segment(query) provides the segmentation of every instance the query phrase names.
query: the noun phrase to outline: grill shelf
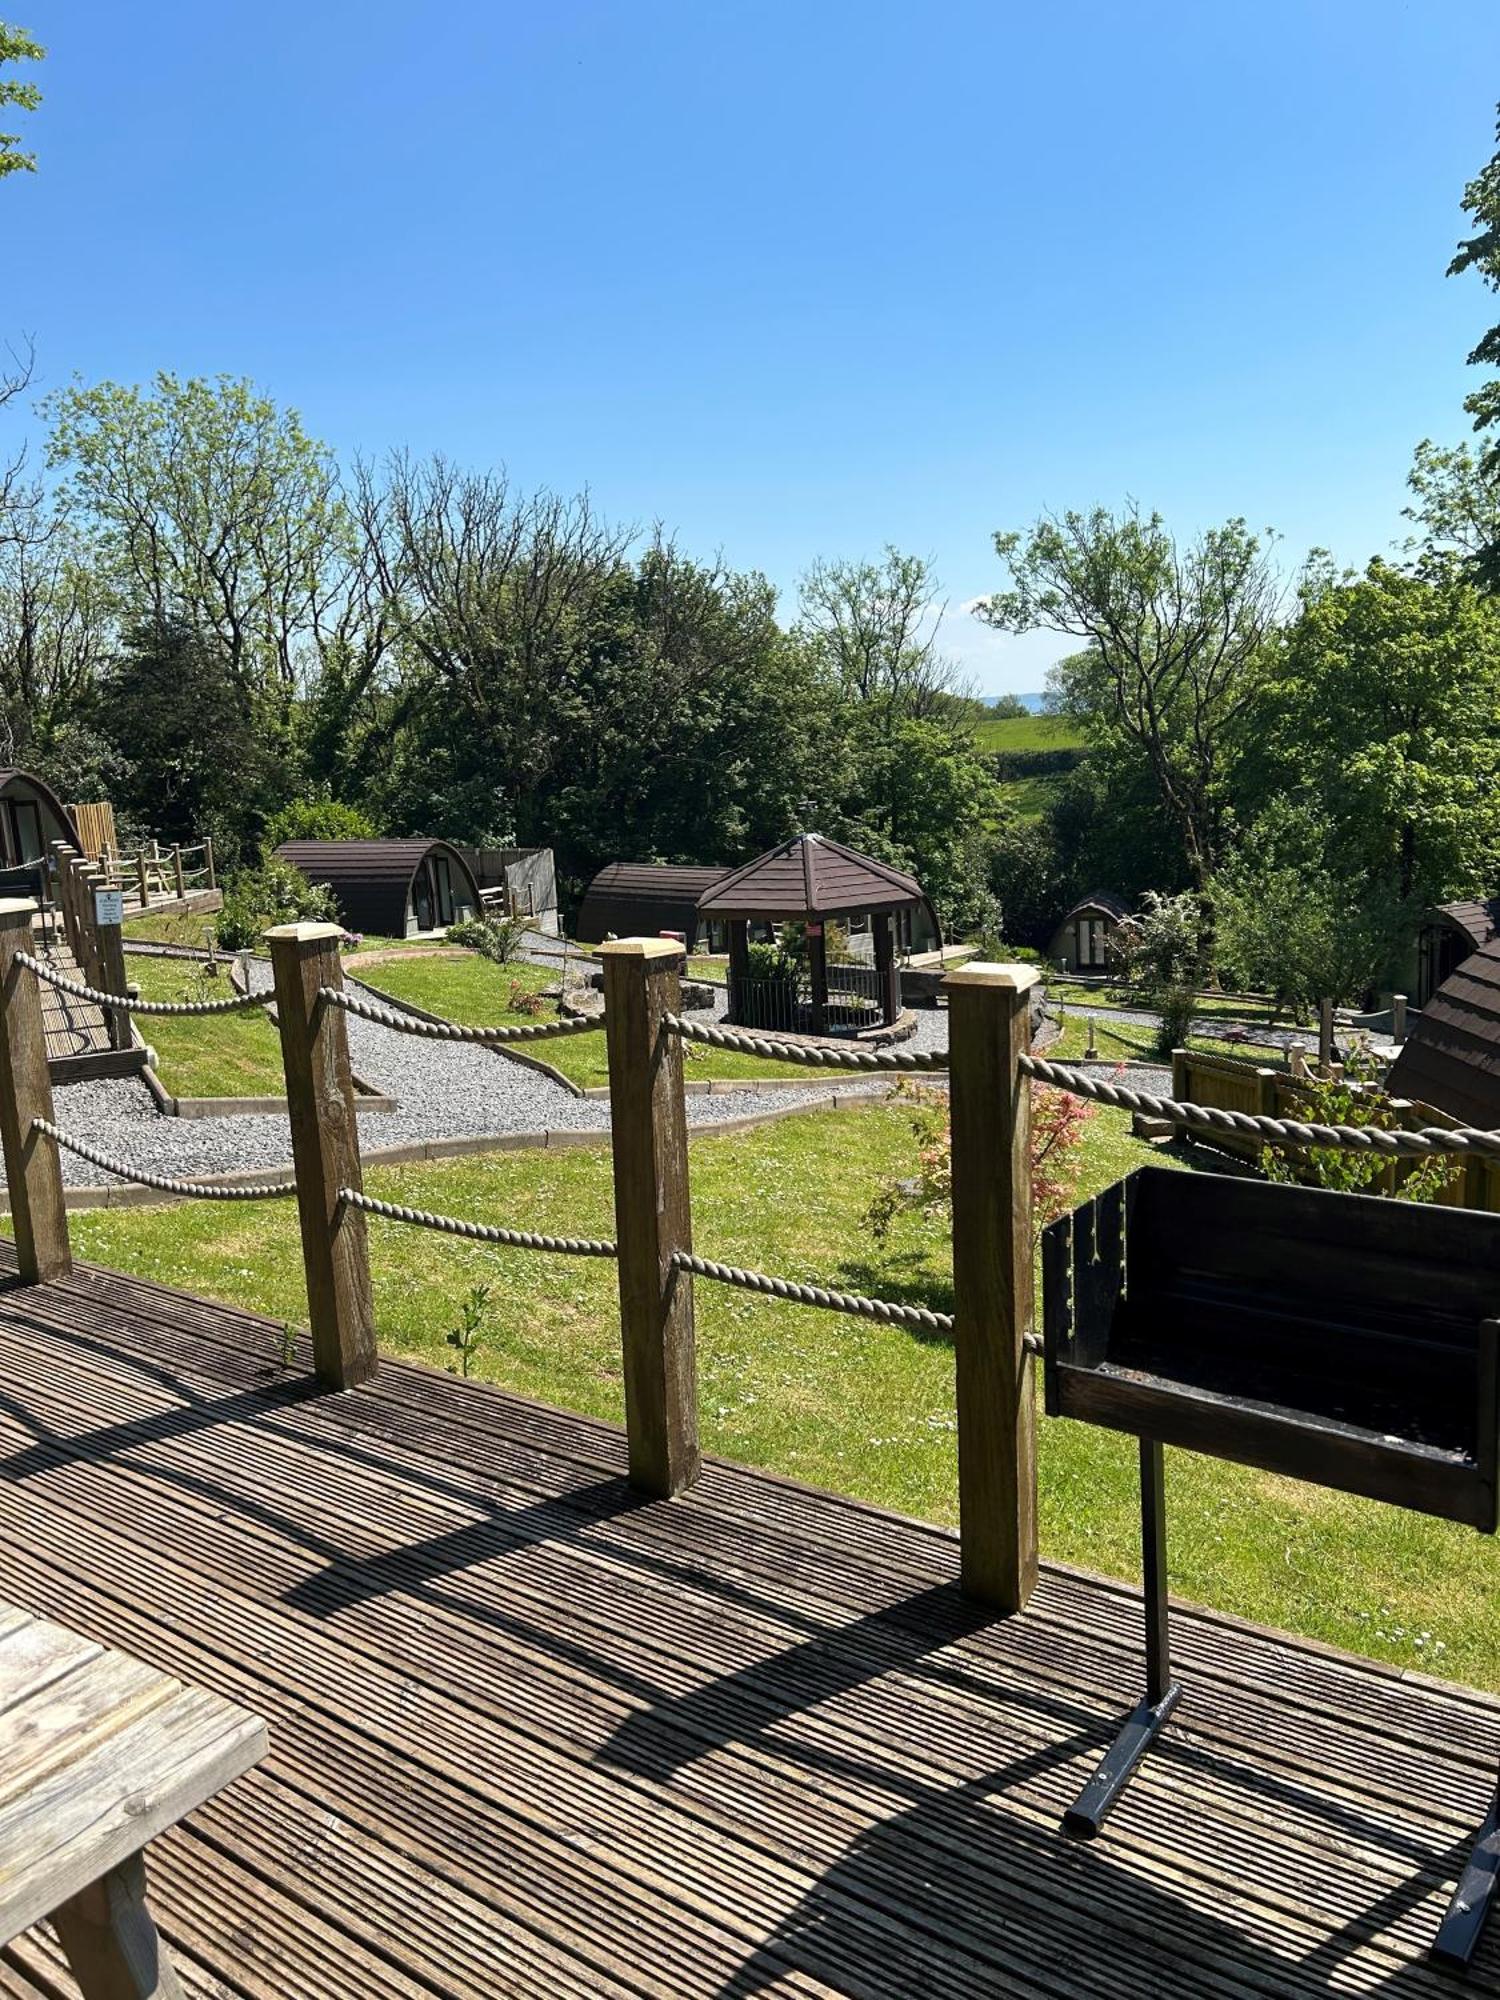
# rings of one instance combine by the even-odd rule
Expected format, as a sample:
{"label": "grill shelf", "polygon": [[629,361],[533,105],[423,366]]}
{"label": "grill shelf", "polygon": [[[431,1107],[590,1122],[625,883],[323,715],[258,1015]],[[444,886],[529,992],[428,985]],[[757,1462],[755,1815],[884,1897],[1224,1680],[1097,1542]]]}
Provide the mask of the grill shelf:
{"label": "grill shelf", "polygon": [[[1094,1837],[1179,1701],[1182,1686],[1171,1676],[1162,1448],[1168,1443],[1496,1532],[1500,1413],[1500,1267],[1500,1216],[1144,1167],[1043,1232],[1045,1388],[1046,1411],[1134,1434],[1139,1439],[1146,1638],[1146,1691],[1063,1823],[1078,1838]],[[1445,1964],[1468,1964],[1500,1875],[1500,1789],[1431,1952]]]}

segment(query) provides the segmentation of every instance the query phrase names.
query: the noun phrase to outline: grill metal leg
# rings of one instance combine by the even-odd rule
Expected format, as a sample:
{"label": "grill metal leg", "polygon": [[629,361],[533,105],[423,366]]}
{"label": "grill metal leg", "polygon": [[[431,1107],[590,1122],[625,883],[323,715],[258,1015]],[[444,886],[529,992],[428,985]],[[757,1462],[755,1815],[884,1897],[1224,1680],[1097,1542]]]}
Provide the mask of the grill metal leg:
{"label": "grill metal leg", "polygon": [[1095,1838],[1136,1769],[1177,1704],[1182,1689],[1171,1677],[1168,1605],[1163,1449],[1159,1441],[1143,1438],[1139,1442],[1142,1545],[1146,1642],[1146,1697],[1131,1714],[1063,1822],[1063,1830],[1075,1839]]}
{"label": "grill metal leg", "polygon": [[1495,1894],[1500,1868],[1500,1788],[1497,1792],[1429,1954],[1433,1960],[1446,1967],[1461,1969],[1466,1968],[1478,1943]]}

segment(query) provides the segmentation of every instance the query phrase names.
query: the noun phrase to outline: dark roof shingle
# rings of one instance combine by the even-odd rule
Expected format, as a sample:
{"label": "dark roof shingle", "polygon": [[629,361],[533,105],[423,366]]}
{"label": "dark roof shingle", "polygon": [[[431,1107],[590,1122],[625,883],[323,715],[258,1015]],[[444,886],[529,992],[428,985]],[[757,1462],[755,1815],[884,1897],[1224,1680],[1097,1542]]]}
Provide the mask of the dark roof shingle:
{"label": "dark roof shingle", "polygon": [[1500,937],[1481,945],[1437,990],[1415,1024],[1390,1073],[1387,1084],[1390,1094],[1429,1105],[1468,1124],[1488,1128],[1500,1126]]}

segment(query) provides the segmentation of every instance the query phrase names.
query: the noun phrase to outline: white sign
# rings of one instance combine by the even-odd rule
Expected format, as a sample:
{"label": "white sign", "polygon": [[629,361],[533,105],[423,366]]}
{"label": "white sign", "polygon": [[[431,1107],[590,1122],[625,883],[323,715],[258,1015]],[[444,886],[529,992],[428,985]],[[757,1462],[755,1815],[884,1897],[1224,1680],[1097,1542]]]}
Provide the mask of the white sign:
{"label": "white sign", "polygon": [[123,922],[124,906],[123,892],[119,890],[95,890],[94,895],[94,914],[96,925],[117,926]]}

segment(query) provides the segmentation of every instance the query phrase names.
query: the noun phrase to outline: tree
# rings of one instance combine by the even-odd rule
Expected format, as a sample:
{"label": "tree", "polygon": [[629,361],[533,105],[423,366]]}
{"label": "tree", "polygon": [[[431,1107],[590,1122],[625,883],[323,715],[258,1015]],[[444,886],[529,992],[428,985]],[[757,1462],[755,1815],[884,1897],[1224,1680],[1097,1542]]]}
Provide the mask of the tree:
{"label": "tree", "polygon": [[1327,822],[1325,865],[1363,907],[1396,907],[1395,934],[1412,934],[1422,906],[1463,893],[1490,893],[1500,862],[1500,608],[1481,595],[1452,561],[1421,575],[1375,560],[1362,575],[1312,574],[1305,585],[1300,614],[1287,631],[1255,721],[1260,748],[1247,770],[1245,803],[1257,817],[1250,776],[1257,778],[1265,804],[1281,793]]}
{"label": "tree", "polygon": [[[0,67],[43,59],[45,51],[25,30],[0,21]],[[41,101],[41,92],[35,84],[0,74],[0,112],[11,106],[24,111],[36,110]],[[16,171],[35,171],[35,156],[20,150],[20,135],[0,131],[0,179]]]}
{"label": "tree", "polygon": [[1324,997],[1340,1002],[1356,998],[1379,979],[1392,960],[1399,934],[1399,907],[1381,885],[1341,875],[1329,861],[1334,836],[1325,815],[1279,796],[1251,827],[1212,885],[1219,967],[1235,987],[1270,991],[1278,1008],[1287,1007],[1300,1020]]}
{"label": "tree", "polygon": [[1189,891],[1171,897],[1149,890],[1144,893],[1141,911],[1118,927],[1110,940],[1110,953],[1126,983],[1136,989],[1142,1001],[1161,1015],[1157,1038],[1158,1054],[1167,1055],[1187,1040],[1197,1008],[1197,991],[1203,976],[1205,943],[1201,902]]}
{"label": "tree", "polygon": [[845,696],[884,717],[891,726],[904,717],[927,718],[950,711],[957,683],[954,668],[936,650],[940,594],[929,560],[886,547],[881,561],[816,561],[801,581],[799,611],[802,634]]}
{"label": "tree", "polygon": [[[1478,225],[1472,235],[1460,242],[1447,270],[1450,277],[1474,270],[1491,290],[1500,290],[1500,151],[1499,149],[1466,187],[1460,207]],[[1465,397],[1465,405],[1479,433],[1493,428],[1500,419],[1500,381],[1490,379]],[[1500,368],[1500,323],[1488,329],[1466,357],[1470,365]],[[1492,442],[1485,447],[1481,459],[1482,468],[1493,477],[1500,469],[1500,445]]]}
{"label": "tree", "polygon": [[121,775],[114,800],[131,825],[149,828],[169,841],[191,842],[209,835],[227,867],[255,851],[268,808],[283,784],[276,743],[237,705],[232,667],[215,639],[181,620],[134,628],[99,688],[92,712],[120,759]]}
{"label": "tree", "polygon": [[1189,879],[1203,893],[1225,849],[1226,773],[1237,729],[1255,696],[1280,610],[1281,589],[1261,541],[1238,518],[1206,532],[1184,552],[1155,513],[1145,518],[1133,504],[1117,517],[1103,509],[1041,518],[1027,533],[996,533],[995,548],[1010,572],[1011,587],[982,602],[979,614],[996,629],[1019,633],[1040,627],[1083,642],[1086,651],[1065,664],[1064,705],[1101,734],[1117,733],[1143,757],[1182,844]]}
{"label": "tree", "polygon": [[351,574],[352,542],[335,465],[327,449],[307,435],[296,412],[279,408],[244,379],[184,380],[162,372],[149,392],[111,382],[72,387],[50,398],[49,464],[67,469],[64,499],[94,532],[100,562],[116,583],[129,621],[162,630],[180,624],[211,638],[227,669],[236,704],[247,715],[265,698],[273,716],[284,717],[298,683],[299,649],[312,647],[339,610]]}
{"label": "tree", "polygon": [[1407,483],[1416,503],[1402,510],[1404,517],[1424,532],[1406,543],[1406,552],[1425,567],[1456,559],[1479,586],[1492,591],[1500,587],[1500,466],[1493,465],[1488,455],[1478,456],[1467,443],[1445,448],[1425,439],[1417,446]]}

